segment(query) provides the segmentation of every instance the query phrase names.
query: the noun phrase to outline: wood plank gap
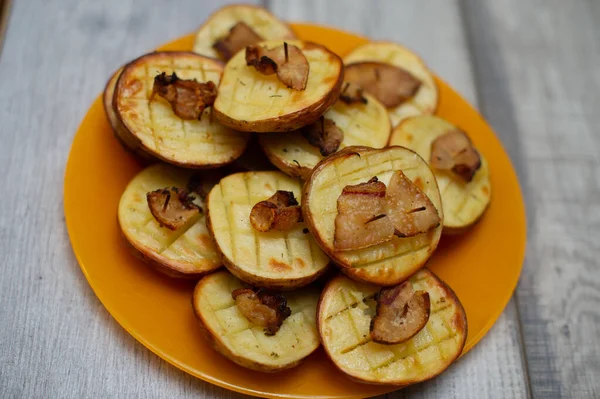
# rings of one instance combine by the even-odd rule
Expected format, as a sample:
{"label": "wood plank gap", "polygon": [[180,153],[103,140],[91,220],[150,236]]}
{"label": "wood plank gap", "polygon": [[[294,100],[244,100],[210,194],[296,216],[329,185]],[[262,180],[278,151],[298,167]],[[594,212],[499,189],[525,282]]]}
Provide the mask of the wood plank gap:
{"label": "wood plank gap", "polygon": [[[475,99],[476,105],[480,112],[484,113],[486,109],[484,98],[482,91],[482,80],[477,72],[480,67],[476,56],[477,48],[473,39],[477,33],[470,22],[470,18],[466,11],[471,4],[467,4],[467,0],[458,0],[459,8],[459,14],[463,27],[464,39],[468,52],[469,61],[473,68],[472,74],[472,78],[474,82],[475,90]],[[516,294],[517,287],[512,296],[515,301],[515,309],[517,317],[519,344],[519,350],[527,384],[527,397],[532,398],[532,383],[530,373],[529,363],[527,353],[525,346],[525,342],[523,321],[520,310],[519,298]],[[520,182],[522,190],[527,186]],[[511,120],[514,124],[514,116],[511,116]],[[521,155],[519,152],[519,158],[523,159]],[[527,214],[532,215],[529,211]],[[527,206],[528,201],[525,201]]]}

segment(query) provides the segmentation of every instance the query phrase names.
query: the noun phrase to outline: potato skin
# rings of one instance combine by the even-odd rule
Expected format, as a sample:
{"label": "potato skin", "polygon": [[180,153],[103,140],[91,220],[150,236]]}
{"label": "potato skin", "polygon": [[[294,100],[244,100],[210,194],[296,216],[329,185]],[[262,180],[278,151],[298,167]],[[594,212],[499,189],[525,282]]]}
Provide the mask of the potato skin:
{"label": "potato skin", "polygon": [[[215,237],[210,216],[210,212],[206,212],[206,222],[209,233],[221,257],[223,264],[234,276],[243,281],[254,286],[263,287],[275,290],[287,291],[296,289],[309,284],[317,279],[329,269],[330,264],[313,274],[305,277],[292,279],[266,279],[262,277],[254,275],[240,268],[226,256],[224,252],[219,245]],[[210,196],[207,196],[206,201],[206,208],[210,209]]]}
{"label": "potato skin", "polygon": [[328,350],[323,338],[324,334],[323,329],[324,325],[323,320],[322,309],[324,300],[327,296],[335,294],[335,285],[339,283],[344,277],[339,275],[331,279],[324,288],[317,304],[317,327],[322,347],[334,366],[343,373],[350,379],[357,382],[373,385],[392,385],[401,388],[431,379],[439,375],[459,357],[466,343],[466,338],[468,334],[468,327],[465,310],[458,298],[452,289],[436,275],[428,269],[423,269],[435,279],[438,286],[442,288],[450,300],[456,305],[459,310],[459,317],[457,321],[458,331],[462,333],[463,340],[460,346],[460,350],[454,358],[447,360],[447,366],[443,369],[433,374],[423,377],[425,378],[395,383],[387,381],[385,382],[379,382],[370,380],[366,380],[357,376],[348,374],[337,365],[332,354]]}
{"label": "potato skin", "polygon": [[130,70],[151,60],[170,59],[177,57],[191,57],[202,58],[206,63],[211,63],[214,68],[222,70],[224,65],[222,61],[192,52],[178,51],[162,51],[145,54],[135,59],[123,67],[123,71],[118,78],[114,92],[112,104],[113,110],[118,119],[123,127],[120,131],[119,136],[125,146],[144,158],[152,157],[155,160],[161,160],[180,167],[198,169],[214,169],[231,163],[244,152],[246,147],[241,147],[236,156],[229,160],[218,164],[203,165],[187,162],[182,162],[172,157],[168,157],[153,150],[144,145],[134,132],[128,128],[127,121],[123,118],[118,109],[118,100],[120,92],[123,88],[125,79],[123,77],[127,75]]}
{"label": "potato skin", "polygon": [[187,272],[185,266],[179,262],[173,261],[142,246],[136,245],[134,241],[129,239],[124,231],[121,229],[121,235],[124,242],[132,254],[134,256],[141,260],[154,269],[159,272],[173,278],[191,280],[197,280],[208,274],[216,270],[211,268],[205,271]]}
{"label": "potato skin", "polygon": [[201,331],[203,335],[210,343],[215,350],[228,359],[241,366],[250,369],[262,372],[273,373],[289,369],[297,366],[306,358],[280,366],[269,365],[251,360],[237,355],[231,352],[219,339],[219,335],[214,331],[213,332],[202,316],[200,311],[197,307],[196,304],[200,302],[199,297],[202,286],[205,282],[201,279],[195,287],[192,299],[192,306]]}
{"label": "potato skin", "polygon": [[253,121],[239,120],[234,119],[220,111],[218,107],[214,107],[215,116],[222,124],[235,130],[242,131],[259,133],[288,132],[297,130],[318,120],[325,111],[337,101],[341,92],[343,80],[343,63],[340,57],[323,46],[312,42],[304,42],[303,50],[307,50],[317,48],[327,52],[340,66],[340,70],[336,80],[332,87],[331,91],[314,103],[303,109],[294,112],[271,118]]}
{"label": "potato skin", "polygon": [[103,104],[106,115],[110,125],[111,125],[114,135],[124,148],[133,155],[139,163],[145,166],[159,161],[156,157],[145,151],[141,146],[139,140],[135,139],[123,125],[113,107],[113,100],[117,82],[124,68],[123,66],[116,71],[114,73],[107,82],[103,94]]}

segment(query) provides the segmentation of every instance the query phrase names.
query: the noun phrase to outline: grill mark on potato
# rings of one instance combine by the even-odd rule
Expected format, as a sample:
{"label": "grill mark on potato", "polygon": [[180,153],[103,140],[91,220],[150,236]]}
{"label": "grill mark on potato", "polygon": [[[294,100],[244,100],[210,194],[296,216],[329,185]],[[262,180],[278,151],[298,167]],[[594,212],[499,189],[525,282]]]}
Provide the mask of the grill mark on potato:
{"label": "grill mark on potato", "polygon": [[[363,263],[359,265],[352,265],[351,267],[354,269],[360,269],[365,268],[370,266],[374,266],[381,263],[390,262],[402,257],[416,253],[430,247],[429,241],[426,245],[423,245],[416,248],[411,248],[407,250],[393,255],[384,259],[380,259]],[[398,240],[404,240],[414,238],[412,237],[405,238],[398,238]],[[429,234],[427,233],[421,233],[424,234]]]}
{"label": "grill mark on potato", "polygon": [[288,264],[285,263],[277,260],[273,258],[272,257],[269,261],[268,265],[272,268],[278,271],[284,271],[293,270],[293,267]]}
{"label": "grill mark on potato", "polygon": [[[418,354],[434,346],[439,348],[441,344],[449,340],[454,340],[460,334],[456,333],[449,336],[437,342],[430,343],[430,344],[418,349],[415,351],[409,351],[407,355],[403,357],[395,357],[384,363],[374,368],[371,368],[370,371],[381,371],[383,368],[388,367],[397,362],[412,358],[417,362],[418,361],[416,357]],[[447,360],[447,359],[440,349],[440,355],[443,361]]]}
{"label": "grill mark on potato", "polygon": [[206,234],[202,233],[204,234],[201,234],[196,237],[197,239],[201,244],[202,245],[206,247],[212,245],[212,241],[210,237]]}
{"label": "grill mark on potato", "polygon": [[[252,234],[254,242],[256,255],[256,265],[257,269],[260,269],[260,247],[259,238],[253,230]],[[251,204],[252,202],[251,198],[249,182],[247,177],[248,175],[244,173],[243,178],[244,185],[246,192],[247,204]],[[234,263],[238,264],[237,260],[234,260]],[[233,233],[232,236],[232,245],[233,243]],[[232,246],[232,250],[235,254],[235,252]]]}
{"label": "grill mark on potato", "polygon": [[[326,322],[339,315],[347,311],[360,303],[360,301],[354,301],[349,305],[336,313],[332,315],[326,317],[325,320]],[[376,294],[371,294],[373,295],[365,296],[362,301],[374,299],[375,295]]]}
{"label": "grill mark on potato", "polygon": [[132,97],[139,93],[142,88],[143,88],[143,84],[139,79],[135,78],[131,80],[126,82],[125,87],[125,91],[124,95],[128,97]]}
{"label": "grill mark on potato", "polygon": [[219,182],[218,186],[220,191],[222,207],[223,207],[225,217],[227,224],[227,228],[226,233],[229,240],[229,247],[231,250],[231,260],[236,264],[236,254],[234,250],[235,243],[234,236],[231,232],[232,228],[228,212],[227,211],[225,196],[223,191],[223,187]]}
{"label": "grill mark on potato", "polygon": [[[159,145],[159,137],[156,135],[154,127],[155,125],[155,119],[152,111],[152,107],[150,101],[146,101],[147,106],[151,123],[150,124],[149,128],[151,131],[152,138],[154,143],[154,149],[158,151]],[[150,75],[149,71],[149,67],[147,63],[144,68],[145,70],[145,75],[147,82],[148,80]]]}
{"label": "grill mark on potato", "polygon": [[296,264],[297,263],[301,268],[304,268],[306,265],[304,261],[300,258],[296,257],[294,260]]}
{"label": "grill mark on potato", "polygon": [[[289,265],[293,265],[290,242],[289,241],[289,231],[284,231],[283,233],[285,242],[287,259]],[[280,184],[279,183],[277,179],[275,183],[276,189],[277,190],[281,190]],[[296,193],[294,193],[294,197],[296,197]],[[300,200],[299,196],[298,195],[298,200]],[[289,267],[293,269],[291,266]]]}
{"label": "grill mark on potato", "polygon": [[[410,357],[415,357],[421,352],[433,346],[439,347],[444,342],[450,339],[453,339],[459,335],[458,333],[452,333],[452,331],[448,331],[450,335],[439,341],[435,341],[435,336],[432,343],[423,347],[410,350],[405,354],[407,355],[398,357],[396,356],[380,366],[370,368],[371,371],[375,371],[388,366],[395,362],[404,360]],[[340,354],[346,354],[357,348],[365,345],[373,341],[369,338],[361,340],[355,344],[354,344],[339,351]],[[455,319],[457,326],[454,328],[461,331],[465,330],[462,318],[455,308],[455,311],[450,321],[454,327]],[[432,312],[430,316],[430,321],[433,316],[438,314],[449,308],[453,308],[457,307],[452,301],[450,304]],[[425,328],[430,335],[431,333],[427,327],[429,321],[425,327]],[[358,335],[362,335],[361,333],[357,331]],[[352,319],[350,317],[351,323],[353,323]],[[345,311],[351,307],[344,309]],[[399,346],[403,344],[395,344]],[[448,320],[442,320],[446,322]],[[444,326],[446,326],[445,322]]]}

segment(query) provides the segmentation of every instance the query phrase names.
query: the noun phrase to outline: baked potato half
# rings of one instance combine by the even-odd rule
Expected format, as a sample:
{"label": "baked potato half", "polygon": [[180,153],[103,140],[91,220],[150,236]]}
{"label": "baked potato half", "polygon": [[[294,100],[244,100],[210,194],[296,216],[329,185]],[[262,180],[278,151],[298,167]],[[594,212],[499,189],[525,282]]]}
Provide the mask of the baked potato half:
{"label": "baked potato half", "polygon": [[222,256],[223,262],[230,272],[243,281],[256,286],[282,290],[294,289],[308,284],[320,276],[326,269],[329,259],[319,247],[303,222],[296,223],[290,228],[283,231],[274,230],[263,232],[254,229],[250,219],[252,210],[256,204],[269,198],[279,190],[292,192],[296,200],[300,202],[301,186],[299,182],[278,171],[263,171],[235,173],[224,178],[209,192],[207,199],[207,222],[209,230]]}
{"label": "baked potato half", "polygon": [[[123,236],[141,258],[160,271],[172,277],[198,278],[220,267],[222,263],[219,254],[210,237],[206,224],[205,216],[201,211],[195,215],[182,227],[174,231],[162,226],[155,218],[152,213],[147,200],[147,193],[167,187],[174,187],[184,188],[188,186],[191,179],[197,172],[186,169],[181,169],[162,163],[158,163],[144,169],[134,177],[125,190],[120,200],[118,210],[118,221]],[[199,195],[195,195],[194,203],[202,206],[202,201]]]}
{"label": "baked potato half", "polygon": [[[322,117],[333,121],[344,135],[337,149],[342,149],[348,146],[361,145],[376,148],[383,148],[388,142],[391,130],[389,115],[385,107],[372,96],[365,94],[366,103],[362,102],[347,103],[341,100],[337,101]],[[282,171],[290,176],[306,180],[317,163],[324,158],[320,148],[311,144],[305,136],[304,128],[298,131],[283,135],[276,133],[266,134],[257,136],[263,150],[271,162]]]}
{"label": "baked potato half", "polygon": [[[466,181],[451,170],[438,169],[431,166],[439,186],[444,211],[443,234],[459,234],[466,231],[476,223],[483,215],[491,200],[491,186],[489,166],[484,156],[480,153],[480,166],[475,172],[470,181]],[[432,145],[437,138],[449,132],[456,131],[458,128],[449,122],[439,117],[422,115],[404,120],[394,129],[390,141],[390,145],[399,145],[412,149],[431,164],[432,150]]]}
{"label": "baked potato half", "polygon": [[[290,88],[280,81],[276,74],[265,75],[257,71],[255,67],[247,65],[245,51],[240,51],[226,64],[219,88],[219,93],[214,104],[215,114],[219,121],[230,128],[242,131],[262,133],[271,132],[289,132],[314,122],[337,100],[341,89],[343,74],[343,64],[339,57],[322,45],[310,42],[293,41],[284,41],[290,46],[296,46],[307,60],[309,69],[305,88],[300,90]],[[269,50],[273,50],[285,44],[281,39],[261,43],[260,47]]]}
{"label": "baked potato half", "polygon": [[356,282],[341,275],[329,281],[321,295],[317,313],[317,323],[322,344],[327,354],[337,368],[356,381],[372,384],[387,384],[402,387],[427,380],[436,376],[445,370],[461,353],[465,344],[467,335],[467,321],[465,312],[460,302],[452,290],[429,270],[424,267],[408,279],[416,290],[424,290],[430,295],[430,312],[428,321],[417,334],[405,342],[390,345],[377,343],[372,340],[370,331],[371,321],[376,312],[375,295],[380,291],[379,287]]}
{"label": "baked potato half", "polygon": [[387,241],[360,249],[344,250],[337,249],[335,241],[339,208],[339,199],[348,186],[361,184],[370,181],[375,177],[379,182],[389,186],[394,175],[399,171],[426,195],[437,212],[439,220],[443,220],[442,202],[434,174],[428,165],[418,154],[404,147],[395,146],[382,149],[372,149],[365,147],[347,147],[343,150],[324,159],[314,168],[309,180],[304,184],[302,198],[302,209],[305,222],[321,248],[340,267],[341,271],[356,280],[383,286],[393,286],[405,280],[425,264],[438,245],[442,229],[441,223],[425,232],[407,237],[391,236]]}
{"label": "baked potato half", "polygon": [[420,80],[421,84],[413,97],[393,108],[388,109],[393,126],[395,126],[404,119],[410,116],[425,114],[432,114],[436,111],[438,102],[438,91],[437,86],[431,73],[422,59],[412,51],[396,43],[388,42],[371,42],[358,47],[344,57],[344,64],[348,66],[358,63],[365,62],[379,62],[392,65],[401,68],[405,70],[415,77]]}
{"label": "baked potato half", "polygon": [[196,53],[215,58],[220,58],[227,61],[228,57],[223,57],[223,51],[218,51],[215,47],[219,48],[218,42],[229,36],[232,28],[241,23],[245,24],[247,28],[251,29],[250,35],[245,31],[240,33],[245,34],[247,40],[247,36],[252,36],[257,35],[260,39],[265,40],[285,39],[290,40],[296,39],[296,36],[289,26],[262,7],[245,4],[235,4],[220,8],[211,15],[198,30],[196,34],[193,50]]}
{"label": "baked potato half", "polygon": [[199,281],[194,291],[192,303],[195,314],[200,322],[201,330],[217,351],[227,358],[241,366],[263,372],[277,372],[297,366],[300,362],[320,346],[316,323],[316,310],[319,294],[317,290],[307,287],[300,290],[283,294],[291,313],[282,323],[275,335],[267,335],[263,327],[252,322],[243,314],[233,298],[233,292],[244,287],[242,282],[226,271],[220,271],[206,276]]}
{"label": "baked potato half", "polygon": [[184,81],[195,80],[199,83],[213,82],[217,86],[224,65],[219,61],[190,52],[155,52],[143,56],[126,65],[116,84],[113,100],[113,109],[124,127],[123,140],[132,147],[138,148],[166,162],[189,168],[215,168],[232,162],[244,152],[249,139],[248,135],[225,127],[214,118],[210,107],[203,109],[197,118],[185,119],[174,112],[176,107],[155,91],[157,79],[162,73],[165,80]]}

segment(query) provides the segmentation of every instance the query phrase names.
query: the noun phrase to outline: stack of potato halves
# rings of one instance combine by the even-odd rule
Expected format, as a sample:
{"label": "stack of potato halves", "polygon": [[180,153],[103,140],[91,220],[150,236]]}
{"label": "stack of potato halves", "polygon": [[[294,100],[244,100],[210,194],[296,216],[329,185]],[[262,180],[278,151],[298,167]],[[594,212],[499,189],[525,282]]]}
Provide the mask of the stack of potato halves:
{"label": "stack of potato halves", "polygon": [[[467,333],[467,317],[454,291],[424,266],[435,250],[442,235],[463,233],[481,217],[489,202],[491,189],[487,164],[464,131],[434,115],[439,95],[432,75],[419,57],[400,45],[384,42],[367,43],[342,58],[320,44],[299,40],[290,28],[263,8],[235,4],[215,12],[198,31],[193,52],[156,52],[141,56],[117,71],[106,86],[104,101],[107,116],[120,142],[148,166],[131,181],[121,198],[117,216],[124,237],[139,256],[168,276],[200,279],[193,294],[193,308],[205,334],[217,351],[242,366],[270,373],[294,367],[321,345],[337,368],[359,382],[404,386],[434,377],[447,368],[462,352]],[[264,167],[266,157],[277,169]]]}

